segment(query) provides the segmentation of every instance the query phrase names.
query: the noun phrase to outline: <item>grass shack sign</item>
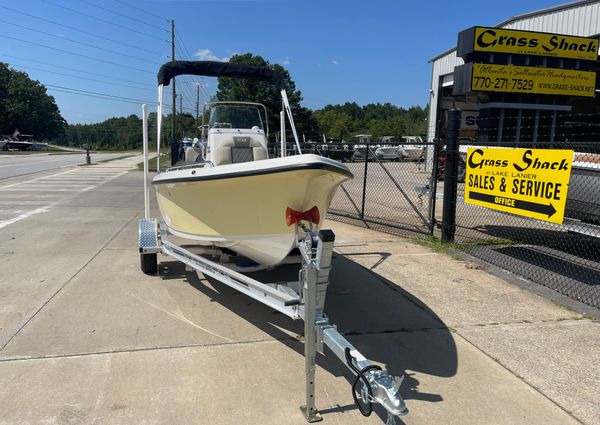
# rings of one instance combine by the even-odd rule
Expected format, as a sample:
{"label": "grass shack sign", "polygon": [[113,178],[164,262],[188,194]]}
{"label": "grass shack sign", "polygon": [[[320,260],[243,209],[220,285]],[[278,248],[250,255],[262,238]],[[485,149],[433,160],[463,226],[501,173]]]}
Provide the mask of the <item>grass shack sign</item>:
{"label": "grass shack sign", "polygon": [[573,150],[529,149],[489,148],[469,148],[467,156],[467,171],[465,185],[465,202],[496,210],[556,223],[563,223],[573,154]]}

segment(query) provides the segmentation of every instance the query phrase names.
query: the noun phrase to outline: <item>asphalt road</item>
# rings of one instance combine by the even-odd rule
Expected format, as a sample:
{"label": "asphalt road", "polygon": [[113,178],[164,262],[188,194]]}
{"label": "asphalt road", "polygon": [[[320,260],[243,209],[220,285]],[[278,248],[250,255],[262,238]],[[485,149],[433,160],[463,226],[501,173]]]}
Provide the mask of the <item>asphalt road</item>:
{"label": "asphalt road", "polygon": [[[56,155],[44,153],[39,154],[21,155],[0,155],[0,180],[60,168],[81,164],[85,164],[85,154],[64,154]],[[92,153],[91,158],[92,162],[96,162],[121,157],[125,155],[122,153]]]}

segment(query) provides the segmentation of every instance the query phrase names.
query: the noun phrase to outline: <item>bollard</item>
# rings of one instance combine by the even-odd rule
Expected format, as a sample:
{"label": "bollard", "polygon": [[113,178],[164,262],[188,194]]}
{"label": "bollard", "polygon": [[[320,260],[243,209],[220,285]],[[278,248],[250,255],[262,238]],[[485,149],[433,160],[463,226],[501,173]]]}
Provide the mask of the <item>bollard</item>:
{"label": "bollard", "polygon": [[86,151],[86,165],[91,165],[90,148],[87,144],[85,147]]}
{"label": "bollard", "polygon": [[184,158],[181,158],[181,153],[182,155],[180,142],[176,141],[172,141],[170,147],[170,154],[171,160],[170,162],[171,166],[175,166],[178,161]]}
{"label": "bollard", "polygon": [[368,165],[370,153],[370,139],[367,140],[365,156],[364,173],[363,181],[362,202],[361,211],[360,215],[360,219],[363,220],[365,215],[366,188],[367,184],[367,177]]}
{"label": "bollard", "polygon": [[446,152],[444,180],[444,191],[441,234],[442,242],[453,242],[455,234],[456,224],[457,180],[459,153],[458,140],[461,116],[461,111],[456,109],[452,109],[448,111],[446,139]]}

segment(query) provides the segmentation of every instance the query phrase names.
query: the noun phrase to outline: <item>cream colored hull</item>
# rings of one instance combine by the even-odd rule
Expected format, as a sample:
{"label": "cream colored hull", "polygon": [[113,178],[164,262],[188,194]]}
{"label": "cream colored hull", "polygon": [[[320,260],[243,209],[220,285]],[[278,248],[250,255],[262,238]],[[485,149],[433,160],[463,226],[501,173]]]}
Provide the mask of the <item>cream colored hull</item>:
{"label": "cream colored hull", "polygon": [[[317,205],[323,220],[337,187],[350,176],[327,169],[312,169],[308,168],[264,174],[208,180],[156,184],[158,204],[163,218],[167,225],[175,234],[205,243],[228,248],[263,265],[272,266],[282,261],[294,247],[296,226],[287,226],[285,213],[288,207],[298,211],[306,211]],[[255,162],[268,164],[275,159]]]}

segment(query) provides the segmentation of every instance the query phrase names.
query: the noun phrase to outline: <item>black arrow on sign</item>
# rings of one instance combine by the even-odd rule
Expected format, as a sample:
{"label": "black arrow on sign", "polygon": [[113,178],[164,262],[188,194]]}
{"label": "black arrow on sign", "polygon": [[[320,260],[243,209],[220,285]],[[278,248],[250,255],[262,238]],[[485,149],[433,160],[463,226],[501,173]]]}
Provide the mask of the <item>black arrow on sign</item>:
{"label": "black arrow on sign", "polygon": [[[527,201],[504,197],[470,191],[468,197],[471,199],[493,204],[537,213],[547,215],[549,218],[557,212],[554,206],[550,203],[547,205]],[[506,205],[496,201],[497,198],[514,201],[514,205]]]}

